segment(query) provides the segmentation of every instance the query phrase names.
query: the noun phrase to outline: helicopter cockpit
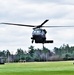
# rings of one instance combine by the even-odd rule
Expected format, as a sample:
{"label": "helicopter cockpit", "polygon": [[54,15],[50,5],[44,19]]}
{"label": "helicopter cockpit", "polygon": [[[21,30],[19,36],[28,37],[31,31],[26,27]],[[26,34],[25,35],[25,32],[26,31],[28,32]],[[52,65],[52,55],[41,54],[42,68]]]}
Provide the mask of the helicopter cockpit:
{"label": "helicopter cockpit", "polygon": [[46,31],[47,30],[41,29],[36,29],[32,32],[32,36],[36,36],[34,35],[38,36],[36,35],[41,36],[45,37]]}
{"label": "helicopter cockpit", "polygon": [[36,44],[37,43],[41,43],[46,40],[46,30],[44,29],[37,29],[39,28],[33,30],[35,31],[32,32],[32,36],[31,40],[32,38],[32,44],[35,39]]}

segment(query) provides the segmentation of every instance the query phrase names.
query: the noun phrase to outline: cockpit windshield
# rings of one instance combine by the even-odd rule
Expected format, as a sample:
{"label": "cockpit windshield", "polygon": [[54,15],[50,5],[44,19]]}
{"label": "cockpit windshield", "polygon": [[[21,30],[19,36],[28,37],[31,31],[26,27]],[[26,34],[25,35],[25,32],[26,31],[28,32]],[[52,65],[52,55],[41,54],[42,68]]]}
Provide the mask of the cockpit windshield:
{"label": "cockpit windshield", "polygon": [[43,30],[39,29],[37,29],[33,31],[32,35],[44,35],[45,34]]}

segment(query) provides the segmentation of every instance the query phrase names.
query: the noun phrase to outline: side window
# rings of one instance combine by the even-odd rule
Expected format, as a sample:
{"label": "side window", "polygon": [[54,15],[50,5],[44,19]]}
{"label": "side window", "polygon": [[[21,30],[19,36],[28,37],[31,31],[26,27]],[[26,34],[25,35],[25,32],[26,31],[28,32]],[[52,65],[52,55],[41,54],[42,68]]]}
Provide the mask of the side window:
{"label": "side window", "polygon": [[45,34],[43,30],[42,33],[43,36]]}

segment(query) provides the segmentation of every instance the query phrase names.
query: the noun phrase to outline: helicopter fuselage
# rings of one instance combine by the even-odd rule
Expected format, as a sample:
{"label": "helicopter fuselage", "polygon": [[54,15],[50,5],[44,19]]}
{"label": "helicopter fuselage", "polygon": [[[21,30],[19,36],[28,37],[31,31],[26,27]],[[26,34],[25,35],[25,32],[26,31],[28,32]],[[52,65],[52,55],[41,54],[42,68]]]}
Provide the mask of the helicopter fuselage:
{"label": "helicopter fuselage", "polygon": [[50,40],[46,40],[46,35],[47,31],[44,29],[36,28],[38,29],[34,29],[32,33],[32,39],[31,37],[32,41],[32,44],[35,40],[35,43],[53,43],[53,41],[52,40],[48,41]]}

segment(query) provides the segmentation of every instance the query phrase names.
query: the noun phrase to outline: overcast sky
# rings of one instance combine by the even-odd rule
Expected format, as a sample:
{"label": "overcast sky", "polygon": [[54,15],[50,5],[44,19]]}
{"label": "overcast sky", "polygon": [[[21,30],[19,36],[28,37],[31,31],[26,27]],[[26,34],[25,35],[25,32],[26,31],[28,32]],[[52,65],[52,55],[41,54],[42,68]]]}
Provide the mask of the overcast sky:
{"label": "overcast sky", "polygon": [[[51,26],[56,25],[62,26],[71,25],[69,26],[74,25],[74,0],[0,0],[0,22],[8,22],[17,23],[28,24],[37,25],[41,24],[44,20],[49,19],[49,20],[45,25]],[[7,49],[11,51],[12,52],[16,52],[16,51],[18,48],[22,48],[24,50],[28,50],[28,47],[31,45],[35,46],[35,48],[42,48],[42,44],[31,44],[31,38],[32,28],[23,27],[15,26],[4,25],[0,25],[0,50],[7,50]],[[49,48],[51,50],[55,47],[59,47],[63,44],[70,44],[68,45],[73,46],[74,44],[74,28],[46,28],[47,32],[47,39],[51,39],[55,41],[54,42],[53,44],[45,44],[45,47]]]}

